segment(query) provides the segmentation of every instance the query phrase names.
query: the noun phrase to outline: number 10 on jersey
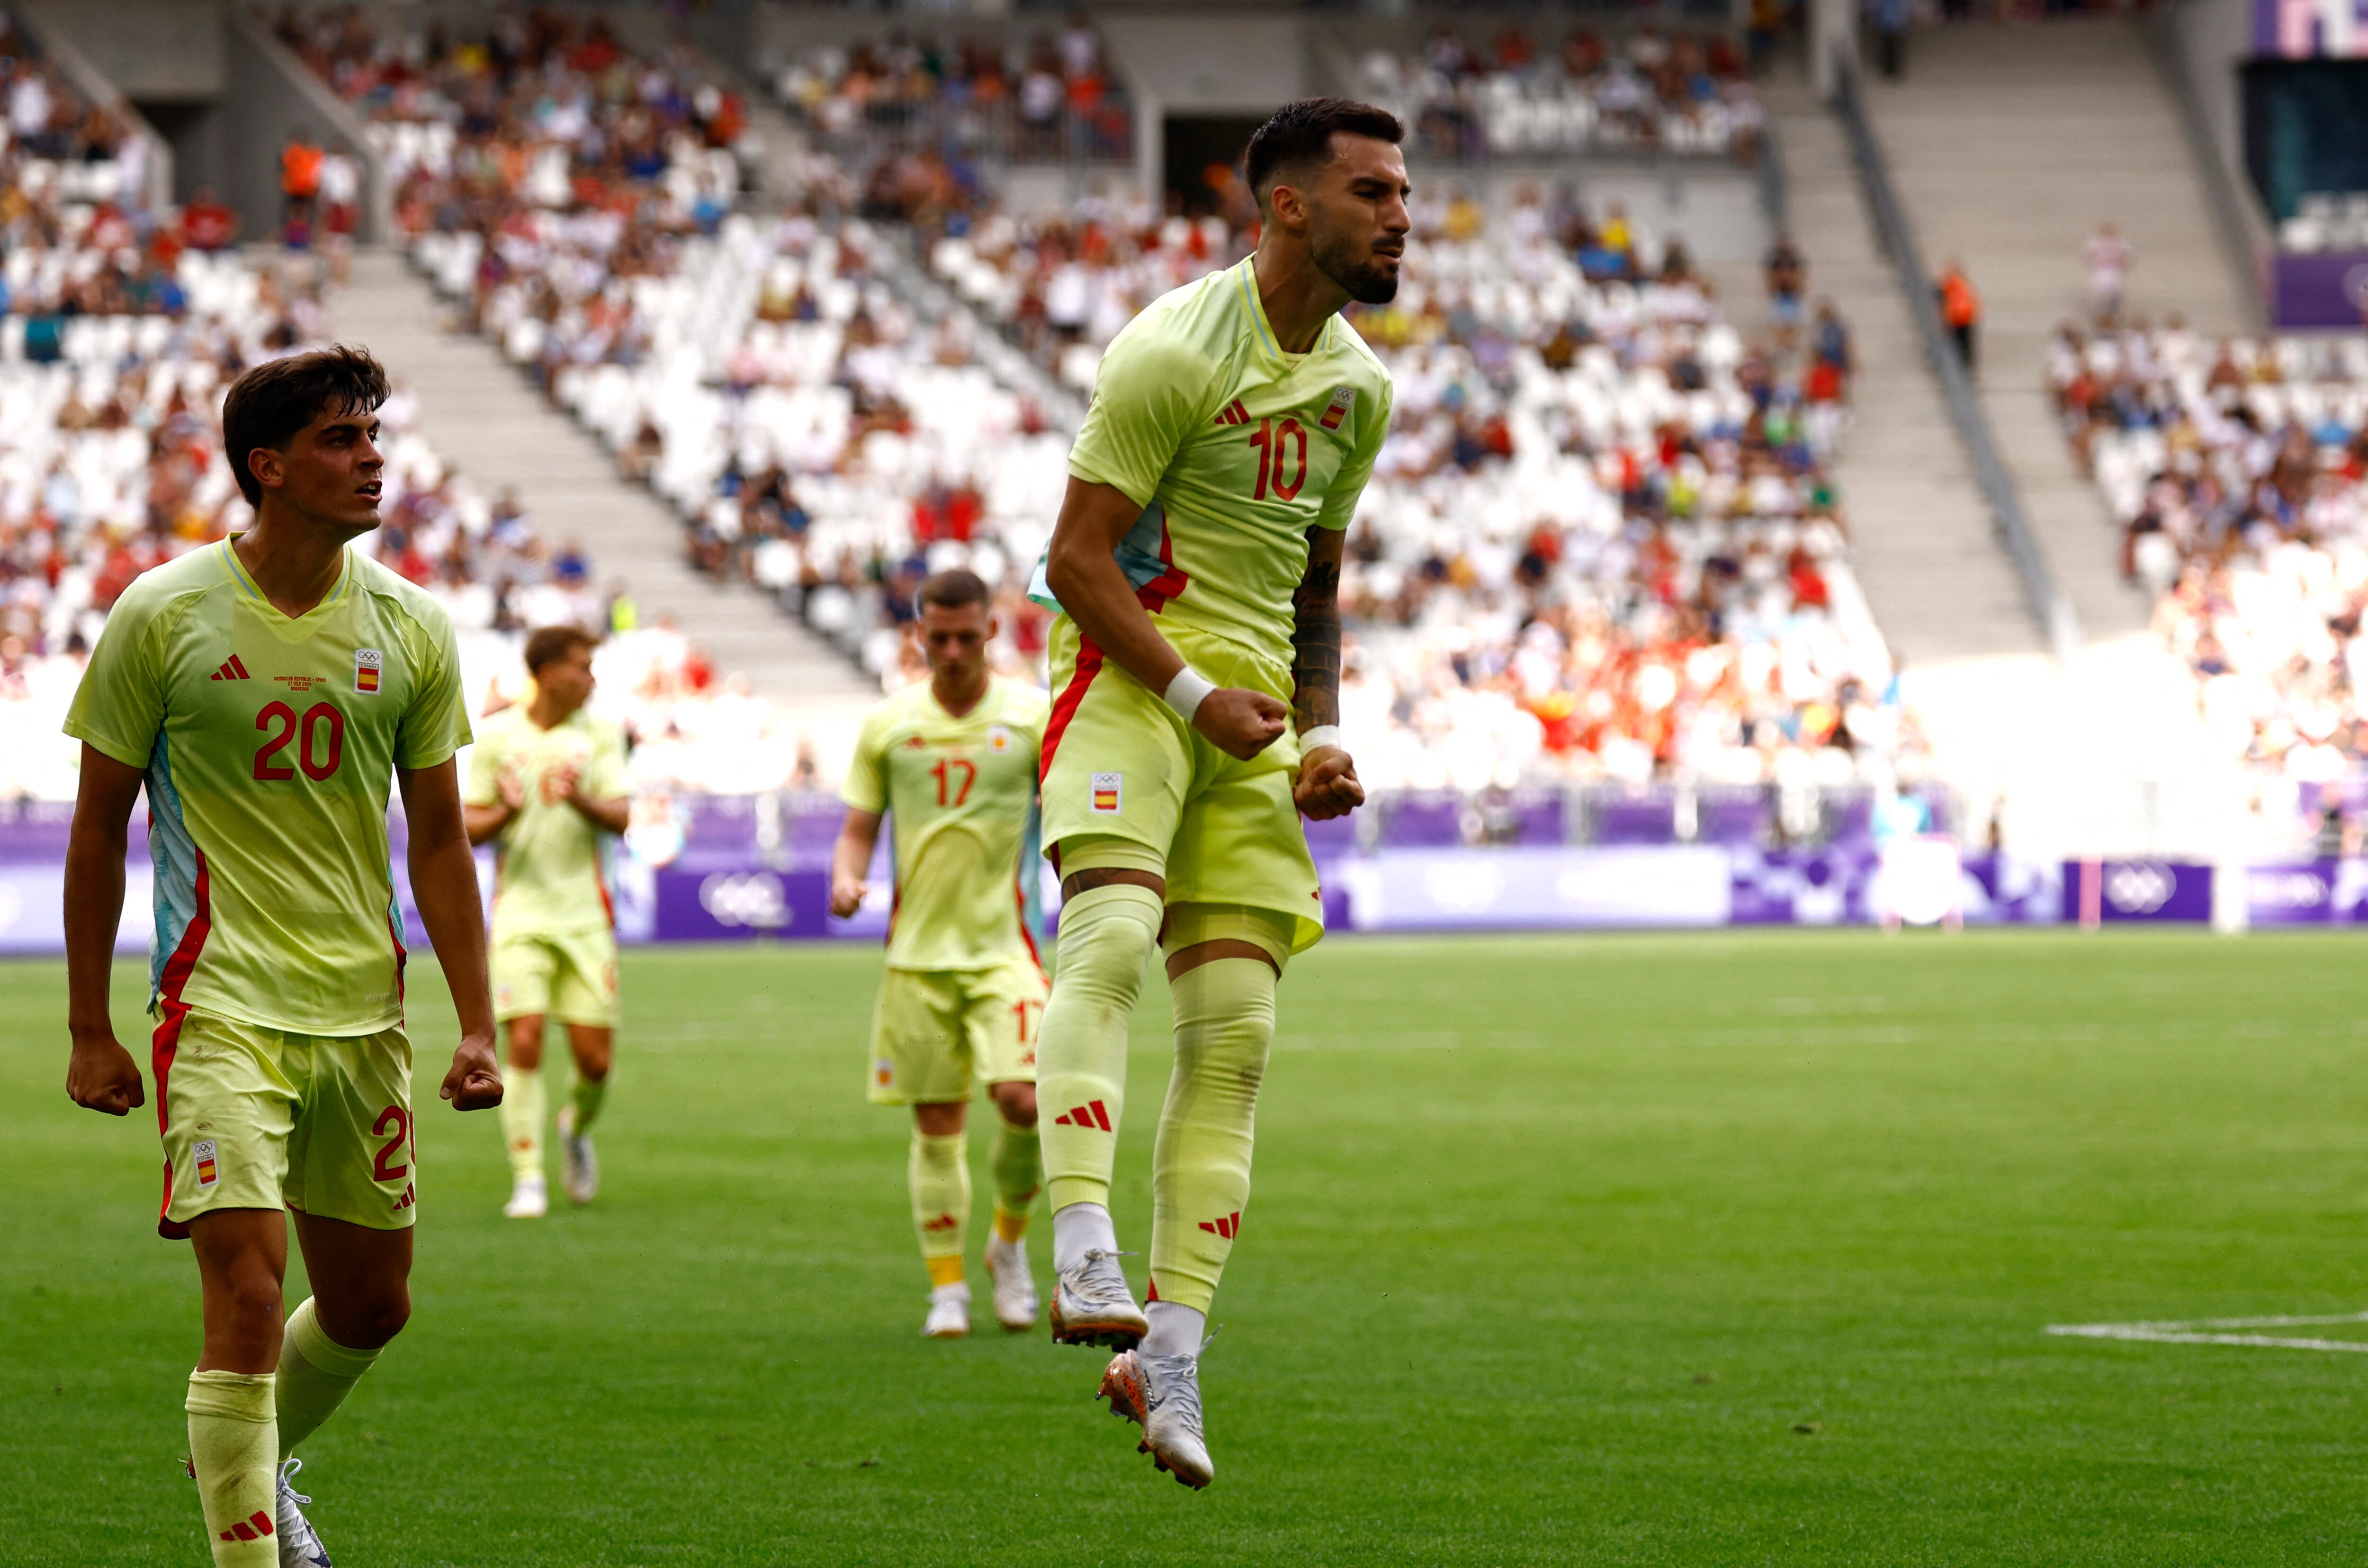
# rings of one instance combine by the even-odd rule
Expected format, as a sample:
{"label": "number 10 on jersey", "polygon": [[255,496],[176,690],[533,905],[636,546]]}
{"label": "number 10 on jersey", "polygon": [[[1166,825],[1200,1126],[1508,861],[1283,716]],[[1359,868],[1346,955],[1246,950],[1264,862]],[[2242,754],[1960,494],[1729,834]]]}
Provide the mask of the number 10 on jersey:
{"label": "number 10 on jersey", "polygon": [[1262,418],[1258,430],[1247,440],[1260,450],[1254,499],[1265,500],[1270,492],[1279,500],[1291,501],[1299,492],[1306,478],[1308,446],[1306,432],[1295,418],[1284,418],[1278,427],[1270,418]]}

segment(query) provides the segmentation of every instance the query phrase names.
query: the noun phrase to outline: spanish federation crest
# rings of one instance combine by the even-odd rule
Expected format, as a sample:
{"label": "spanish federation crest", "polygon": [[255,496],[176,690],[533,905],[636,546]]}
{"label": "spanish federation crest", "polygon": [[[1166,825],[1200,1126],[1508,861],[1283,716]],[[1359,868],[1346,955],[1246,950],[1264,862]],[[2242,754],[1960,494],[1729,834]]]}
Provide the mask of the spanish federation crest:
{"label": "spanish federation crest", "polygon": [[1338,431],[1351,410],[1357,392],[1351,386],[1342,385],[1335,388],[1326,410],[1320,419],[1321,427],[1328,431]]}
{"label": "spanish federation crest", "polygon": [[385,655],[380,650],[368,648],[357,649],[355,659],[354,688],[358,693],[374,695],[380,691]]}
{"label": "spanish federation crest", "polygon": [[1010,730],[1006,725],[996,724],[989,726],[986,732],[987,746],[992,753],[1001,754],[1008,751],[1013,744]]}

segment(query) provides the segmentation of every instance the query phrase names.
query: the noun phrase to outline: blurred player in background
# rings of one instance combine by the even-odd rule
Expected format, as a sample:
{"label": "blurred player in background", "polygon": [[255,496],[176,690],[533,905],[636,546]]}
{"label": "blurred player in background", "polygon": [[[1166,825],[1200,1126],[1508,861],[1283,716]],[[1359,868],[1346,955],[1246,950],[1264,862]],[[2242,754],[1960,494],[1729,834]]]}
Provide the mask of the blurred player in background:
{"label": "blurred player in background", "polygon": [[[435,598],[347,543],[380,525],[376,411],[389,392],[382,369],[363,351],[343,347],[270,360],[238,378],[223,405],[225,449],[256,517],[248,530],[140,575],[113,608],[65,724],[85,744],[65,881],[72,1053],[67,1089],[77,1104],[120,1117],[144,1102],[139,1072],[111,1029],[108,973],[124,892],[127,817],[145,783],[155,873],[154,1076],[165,1154],[161,1234],[193,1242],[203,1297],[203,1348],[186,1397],[190,1456],[216,1564],[234,1568],[329,1562],[289,1483],[299,1460],[282,1459],[329,1417],[408,1319],[415,1204],[410,1046],[403,1028],[404,932],[392,885],[385,823],[391,780],[405,801],[411,887],[457,1007],[462,1036],[439,1093],[465,1111],[500,1100],[477,880],[464,828],[454,754],[470,740],[452,626]],[[281,1323],[288,1223],[291,1212],[313,1293]]]}
{"label": "blurred player in background", "polygon": [[[1276,983],[1288,958],[1322,936],[1321,892],[1298,817],[1337,818],[1364,800],[1338,732],[1341,543],[1388,427],[1392,391],[1387,372],[1338,311],[1393,298],[1409,219],[1398,122],[1384,111],[1337,98],[1286,105],[1251,138],[1245,172],[1264,223],[1252,257],[1155,301],[1111,342],[1070,460],[1070,482],[1035,594],[1062,611],[1050,636],[1054,700],[1042,771],[1043,832],[1064,881],[1059,969],[1044,1022],[1040,1069],[1057,1280],[1051,1316],[1056,1340],[1119,1346],[1102,1384],[1114,1410],[1139,1422],[1155,1463],[1195,1488],[1212,1479],[1196,1373],[1208,1310],[1247,1203],[1255,1103],[1274,1030]],[[1122,1273],[1108,1198],[1124,1087],[1129,1021],[1154,943],[1164,949],[1174,1005],[1176,1060],[1155,1144],[1150,1312],[1137,1308]]]}
{"label": "blurred player in background", "polygon": [[1037,1126],[1034,1042],[1044,1003],[1046,982],[1026,924],[1038,762],[1049,702],[1040,688],[990,673],[986,651],[997,630],[985,582],[966,569],[934,574],[917,592],[917,634],[931,672],[873,710],[863,724],[843,792],[848,808],[833,856],[831,910],[843,919],[860,909],[883,813],[893,819],[895,900],[871,1042],[869,1098],[874,1103],[914,1107],[908,1182],[915,1224],[933,1290],[924,1335],[958,1338],[969,1333],[970,1294],[963,1276],[971,1192],[965,1115],[974,1083],[983,1083],[999,1115],[990,1161],[996,1185],[993,1235],[985,1250],[997,1322],[1015,1333],[1033,1326],[1039,1308],[1022,1240],[1042,1173]]}
{"label": "blurred player in background", "polygon": [[595,638],[576,627],[538,629],[527,640],[524,657],[535,688],[531,699],[490,717],[471,757],[465,812],[471,844],[497,843],[492,968],[496,1016],[508,1036],[509,1090],[501,1111],[515,1181],[507,1216],[540,1219],[549,1209],[541,1142],[547,1099],[541,1067],[546,1019],[554,1016],[564,1028],[576,1068],[574,1093],[558,1118],[565,1190],[573,1202],[586,1205],[598,1192],[598,1168],[589,1133],[606,1096],[618,1017],[617,947],[605,869],[603,835],[624,833],[632,804],[623,737],[617,725],[588,713]]}

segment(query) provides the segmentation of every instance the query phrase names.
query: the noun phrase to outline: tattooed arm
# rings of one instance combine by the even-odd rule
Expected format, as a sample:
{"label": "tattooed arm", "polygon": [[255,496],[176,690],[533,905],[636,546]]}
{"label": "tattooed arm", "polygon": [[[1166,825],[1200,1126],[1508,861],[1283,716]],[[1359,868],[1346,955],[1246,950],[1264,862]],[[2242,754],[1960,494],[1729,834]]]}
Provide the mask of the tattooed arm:
{"label": "tattooed arm", "polygon": [[1364,793],[1338,735],[1342,631],[1338,595],[1344,531],[1319,526],[1308,529],[1309,557],[1305,574],[1294,596],[1293,716],[1304,751],[1300,774],[1293,787],[1294,802],[1304,814],[1315,821],[1344,816],[1364,801]]}

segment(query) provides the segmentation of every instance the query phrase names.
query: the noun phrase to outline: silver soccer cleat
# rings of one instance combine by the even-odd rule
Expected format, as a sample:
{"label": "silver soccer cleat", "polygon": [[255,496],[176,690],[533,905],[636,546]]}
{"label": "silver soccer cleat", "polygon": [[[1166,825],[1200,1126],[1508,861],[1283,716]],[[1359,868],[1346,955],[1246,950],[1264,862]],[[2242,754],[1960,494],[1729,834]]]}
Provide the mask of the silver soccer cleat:
{"label": "silver soccer cleat", "polygon": [[1144,1429],[1138,1450],[1153,1456],[1156,1469],[1173,1475],[1178,1482],[1196,1490],[1207,1487],[1213,1478],[1213,1467],[1204,1439],[1196,1357],[1156,1355],[1131,1348],[1117,1355],[1107,1369],[1097,1398],[1108,1398],[1113,1415],[1134,1421]]}
{"label": "silver soccer cleat", "polygon": [[291,1477],[302,1467],[302,1460],[291,1457],[281,1464],[278,1481],[276,1510],[279,1559],[281,1568],[331,1568],[331,1558],[318,1534],[299,1506],[312,1503],[312,1497],[292,1492]]}
{"label": "silver soccer cleat", "polygon": [[997,1235],[990,1239],[985,1251],[985,1262],[993,1282],[992,1305],[996,1321],[1007,1332],[1019,1333],[1033,1328],[1041,1305],[1028,1265],[1024,1241],[1007,1242]]}
{"label": "silver soccer cleat", "polygon": [[515,1219],[538,1219],[547,1216],[549,1205],[545,1178],[540,1176],[518,1177],[514,1184],[513,1193],[503,1210],[505,1216]]}
{"label": "silver soccer cleat", "polygon": [[937,1288],[932,1293],[930,1309],[922,1330],[923,1336],[933,1338],[963,1338],[969,1334],[971,1297],[966,1284]]}
{"label": "silver soccer cleat", "polygon": [[598,1192],[599,1176],[597,1155],[588,1135],[575,1134],[574,1106],[562,1108],[556,1119],[556,1130],[563,1153],[563,1187],[571,1201],[579,1206],[589,1204]]}
{"label": "silver soccer cleat", "polygon": [[1148,1331],[1147,1318],[1133,1298],[1120,1265],[1120,1254],[1099,1249],[1088,1251],[1079,1265],[1058,1272],[1049,1316],[1054,1343],[1097,1345],[1121,1350],[1135,1346]]}

